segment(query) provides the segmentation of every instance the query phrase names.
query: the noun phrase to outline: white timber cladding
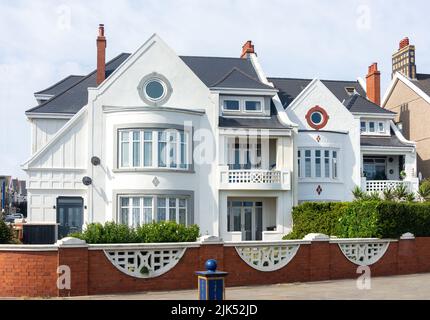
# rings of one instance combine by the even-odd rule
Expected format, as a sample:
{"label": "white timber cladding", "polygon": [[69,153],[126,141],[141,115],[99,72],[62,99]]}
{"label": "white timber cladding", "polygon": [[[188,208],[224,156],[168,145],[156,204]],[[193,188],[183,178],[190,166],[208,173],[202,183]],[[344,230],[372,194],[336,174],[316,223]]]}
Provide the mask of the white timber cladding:
{"label": "white timber cladding", "polygon": [[32,145],[31,154],[34,154],[47,144],[52,137],[68,122],[68,119],[32,119],[31,122],[32,141]]}

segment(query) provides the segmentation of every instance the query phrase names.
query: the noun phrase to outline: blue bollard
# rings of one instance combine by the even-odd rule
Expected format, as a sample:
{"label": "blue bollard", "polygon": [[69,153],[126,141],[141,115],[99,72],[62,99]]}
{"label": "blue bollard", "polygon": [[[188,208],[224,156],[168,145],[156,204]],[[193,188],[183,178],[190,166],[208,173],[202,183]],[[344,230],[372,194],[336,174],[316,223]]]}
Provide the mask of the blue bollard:
{"label": "blue bollard", "polygon": [[227,272],[217,271],[217,261],[212,259],[205,262],[205,267],[207,271],[199,271],[195,273],[198,275],[198,280],[199,300],[225,300],[225,278],[228,274]]}

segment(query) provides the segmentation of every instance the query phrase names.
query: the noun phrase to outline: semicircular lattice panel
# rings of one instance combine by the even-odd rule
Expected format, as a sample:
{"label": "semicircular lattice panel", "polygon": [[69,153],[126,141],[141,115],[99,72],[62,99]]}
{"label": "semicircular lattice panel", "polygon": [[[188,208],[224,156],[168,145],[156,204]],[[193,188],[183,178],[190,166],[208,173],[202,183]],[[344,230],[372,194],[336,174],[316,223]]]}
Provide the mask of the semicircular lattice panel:
{"label": "semicircular lattice panel", "polygon": [[128,250],[123,249],[109,250],[104,250],[105,255],[116,268],[127,275],[138,278],[151,278],[159,276],[169,271],[177,264],[184,254],[187,248],[178,248],[176,249],[148,249],[134,250],[136,249]]}
{"label": "semicircular lattice panel", "polygon": [[235,247],[237,252],[243,261],[245,261],[248,265],[257,270],[265,272],[269,272],[278,270],[286,266],[294,257],[299,249],[300,245],[269,245],[267,246],[245,246]]}
{"label": "semicircular lattice panel", "polygon": [[340,249],[347,259],[357,265],[364,266],[368,266],[373,264],[380,260],[388,249],[389,242],[370,242],[368,243],[339,243]]}

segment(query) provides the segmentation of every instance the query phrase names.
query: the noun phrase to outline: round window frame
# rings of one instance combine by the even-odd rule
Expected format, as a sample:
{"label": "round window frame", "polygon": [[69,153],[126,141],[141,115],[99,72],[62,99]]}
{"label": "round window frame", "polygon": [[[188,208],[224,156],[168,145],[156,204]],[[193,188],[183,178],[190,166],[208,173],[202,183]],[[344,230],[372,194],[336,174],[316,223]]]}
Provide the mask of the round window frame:
{"label": "round window frame", "polygon": [[[141,99],[147,104],[151,106],[161,106],[165,104],[170,98],[173,91],[172,87],[170,83],[166,77],[160,74],[154,72],[149,74],[142,78],[138,86],[138,92]],[[146,90],[147,85],[154,81],[155,81],[161,84],[164,90],[163,94],[160,98],[156,99],[151,98],[147,93]]]}
{"label": "round window frame", "polygon": [[[329,117],[327,112],[321,107],[317,105],[309,110],[305,117],[309,126],[314,129],[317,130],[323,129],[327,124],[329,120]],[[315,112],[319,112],[321,114],[322,118],[321,122],[317,124],[313,122],[311,117]]]}

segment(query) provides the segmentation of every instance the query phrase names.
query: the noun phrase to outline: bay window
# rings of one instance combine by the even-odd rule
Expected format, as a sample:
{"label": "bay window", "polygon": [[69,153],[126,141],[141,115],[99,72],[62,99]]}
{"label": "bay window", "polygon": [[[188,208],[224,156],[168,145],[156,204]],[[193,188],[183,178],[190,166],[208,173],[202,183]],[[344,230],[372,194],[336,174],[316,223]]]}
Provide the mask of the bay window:
{"label": "bay window", "polygon": [[184,196],[175,196],[150,195],[146,196],[119,196],[119,223],[124,224],[135,228],[141,225],[154,222],[171,221],[185,225],[191,224],[188,217],[190,197]]}
{"label": "bay window", "polygon": [[299,178],[318,179],[330,179],[334,180],[338,179],[339,175],[338,163],[339,159],[338,155],[338,151],[332,149],[320,148],[318,149],[304,149],[298,150],[298,174]]}
{"label": "bay window", "polygon": [[133,168],[161,168],[185,170],[189,168],[189,136],[188,132],[181,130],[142,129],[128,129],[126,130],[119,130],[118,157],[118,166],[120,169]]}

